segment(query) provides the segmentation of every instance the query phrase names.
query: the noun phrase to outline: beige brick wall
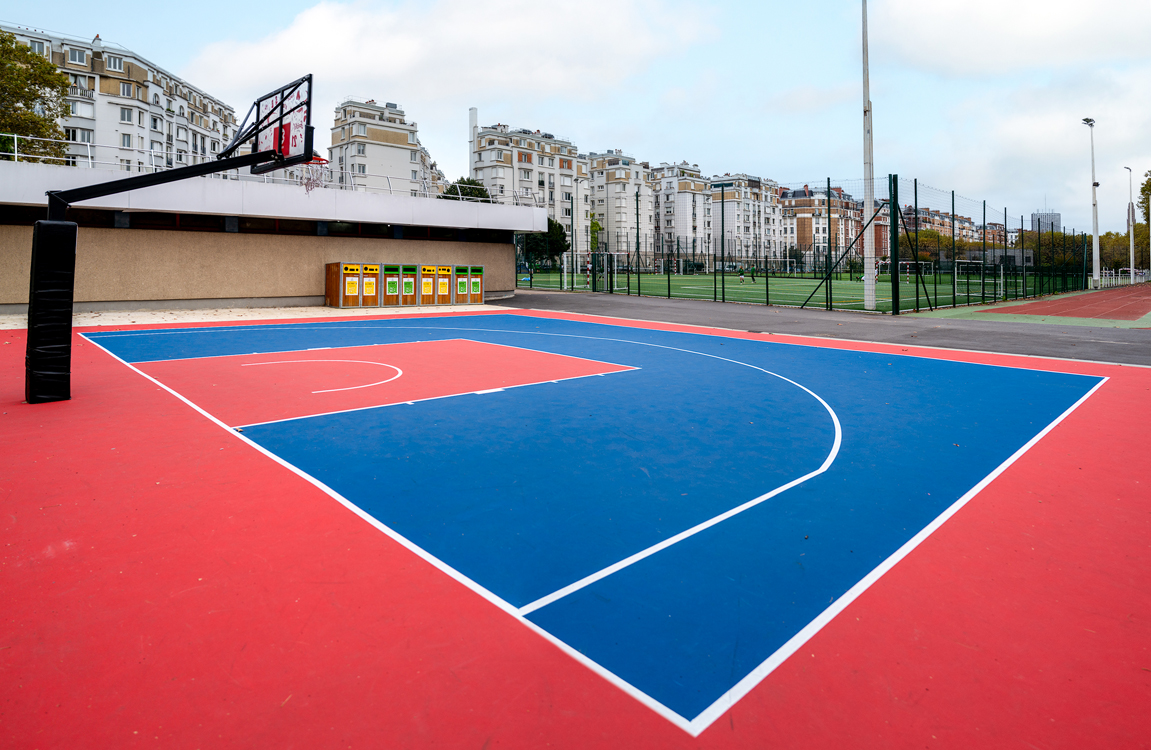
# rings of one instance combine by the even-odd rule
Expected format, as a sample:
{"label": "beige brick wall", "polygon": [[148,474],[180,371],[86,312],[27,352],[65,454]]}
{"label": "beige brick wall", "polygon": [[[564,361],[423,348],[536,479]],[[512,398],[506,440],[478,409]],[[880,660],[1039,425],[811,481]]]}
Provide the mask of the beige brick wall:
{"label": "beige brick wall", "polygon": [[[514,248],[511,244],[461,243],[456,242],[127,229],[79,228],[75,298],[76,302],[320,296],[324,293],[324,264],[331,262],[485,265],[485,285],[488,293],[514,290]],[[32,236],[32,226],[0,226],[0,304],[27,304]]]}

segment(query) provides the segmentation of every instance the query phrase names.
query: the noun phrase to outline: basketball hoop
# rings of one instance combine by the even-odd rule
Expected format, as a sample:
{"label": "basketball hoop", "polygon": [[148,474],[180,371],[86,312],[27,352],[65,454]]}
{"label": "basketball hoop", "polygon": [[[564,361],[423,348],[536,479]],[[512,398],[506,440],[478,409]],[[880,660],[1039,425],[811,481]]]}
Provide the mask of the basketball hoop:
{"label": "basketball hoop", "polygon": [[324,183],[324,173],[330,160],[315,156],[312,160],[303,164],[303,171],[301,179],[301,183],[305,189],[306,194],[310,194],[312,190],[323,187]]}

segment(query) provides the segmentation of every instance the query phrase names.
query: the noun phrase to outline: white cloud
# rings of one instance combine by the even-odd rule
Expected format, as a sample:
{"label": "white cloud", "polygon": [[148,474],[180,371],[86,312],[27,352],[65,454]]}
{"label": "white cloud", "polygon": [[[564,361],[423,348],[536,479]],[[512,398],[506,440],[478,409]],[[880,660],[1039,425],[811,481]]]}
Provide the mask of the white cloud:
{"label": "white cloud", "polygon": [[882,57],[887,50],[895,53],[901,60],[922,69],[957,75],[1008,73],[1014,71],[1146,59],[1148,41],[1151,37],[1151,3],[1128,0],[955,0],[885,0],[874,5],[870,27],[873,57]]}
{"label": "white cloud", "polygon": [[520,0],[492,0],[482,3],[459,0],[439,0],[423,3],[323,2],[297,15],[285,28],[253,42],[218,42],[207,46],[185,71],[188,77],[242,110],[259,95],[310,71],[314,76],[317,143],[326,145],[331,112],[346,95],[398,102],[420,126],[421,139],[451,174],[466,169],[465,152],[467,108],[488,101],[508,103],[500,118],[512,117],[528,103],[537,106],[552,100],[589,103],[701,35],[707,28],[692,8],[676,0],[588,0],[574,5]]}

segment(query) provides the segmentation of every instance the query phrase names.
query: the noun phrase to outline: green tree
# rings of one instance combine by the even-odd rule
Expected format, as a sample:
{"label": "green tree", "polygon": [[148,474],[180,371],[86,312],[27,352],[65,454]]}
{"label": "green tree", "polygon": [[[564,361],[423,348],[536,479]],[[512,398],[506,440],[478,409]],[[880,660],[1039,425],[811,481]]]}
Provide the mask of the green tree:
{"label": "green tree", "polygon": [[448,187],[443,194],[437,197],[442,199],[453,200],[460,200],[463,198],[472,198],[477,199],[490,200],[490,196],[488,192],[481,181],[473,178],[462,177]]}
{"label": "green tree", "polygon": [[537,263],[545,259],[551,260],[559,257],[562,253],[567,252],[570,248],[566,233],[560,223],[549,217],[548,222],[548,229],[547,233],[530,234],[525,236],[525,257],[529,263]]}
{"label": "green tree", "polygon": [[596,219],[592,218],[590,226],[590,236],[591,252],[597,252],[599,247],[599,237],[603,230],[603,227]]}
{"label": "green tree", "polygon": [[1145,175],[1145,180],[1141,185],[1137,202],[1137,207],[1142,210],[1145,224],[1151,224],[1151,169]]}
{"label": "green tree", "polygon": [[[10,153],[15,151],[12,135],[61,140],[66,136],[57,122],[67,114],[66,96],[70,81],[48,59],[35,53],[27,46],[17,41],[14,35],[0,31],[0,135],[0,150]],[[66,155],[66,144],[22,139],[19,144],[20,153],[60,159]]]}

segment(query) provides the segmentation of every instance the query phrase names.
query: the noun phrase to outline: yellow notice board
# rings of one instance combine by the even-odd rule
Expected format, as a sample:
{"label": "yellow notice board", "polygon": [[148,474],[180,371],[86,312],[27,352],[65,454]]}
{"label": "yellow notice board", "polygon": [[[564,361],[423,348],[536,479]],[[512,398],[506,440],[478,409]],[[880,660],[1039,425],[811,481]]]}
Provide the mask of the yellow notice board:
{"label": "yellow notice board", "polygon": [[364,278],[364,297],[372,297],[376,296],[376,277],[369,276]]}
{"label": "yellow notice board", "polygon": [[351,297],[358,296],[359,278],[355,276],[347,276],[345,279],[345,296]]}

